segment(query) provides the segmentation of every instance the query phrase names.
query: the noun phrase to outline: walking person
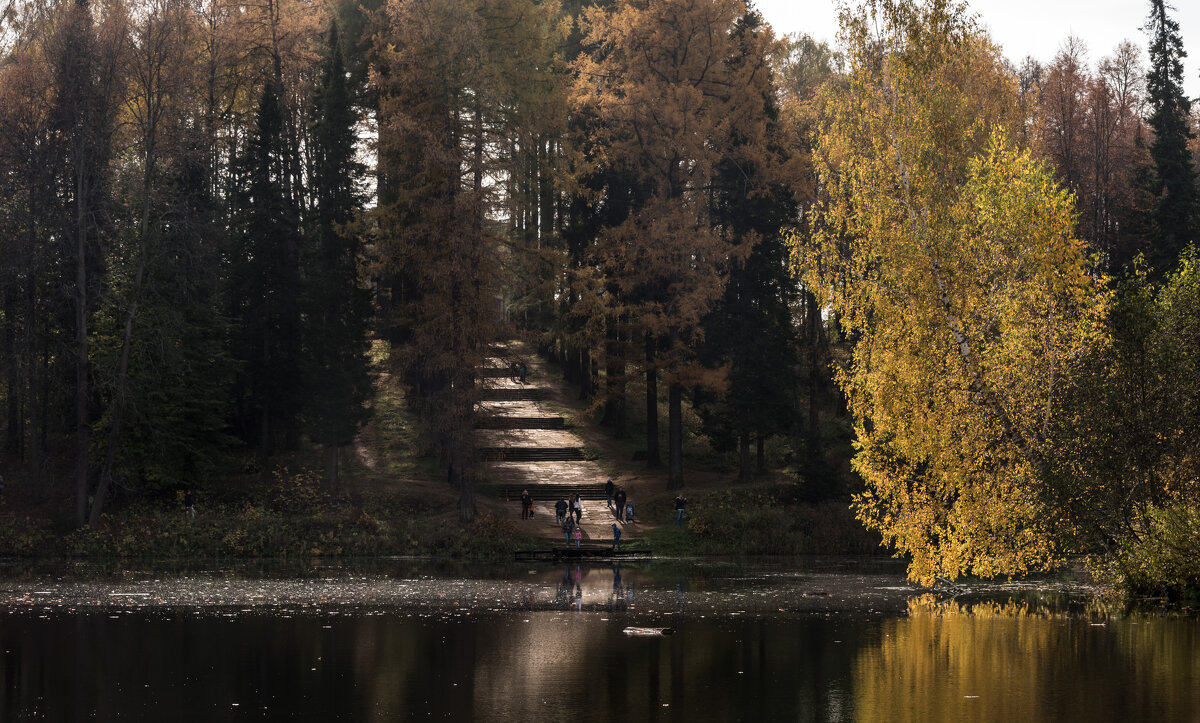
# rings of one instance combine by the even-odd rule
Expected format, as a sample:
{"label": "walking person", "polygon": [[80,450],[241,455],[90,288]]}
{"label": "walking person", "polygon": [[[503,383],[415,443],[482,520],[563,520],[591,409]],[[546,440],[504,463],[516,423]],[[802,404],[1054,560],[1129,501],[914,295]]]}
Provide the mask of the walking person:
{"label": "walking person", "polygon": [[675,525],[682,526],[685,512],[686,499],[680,493],[675,500],[676,517],[675,521]]}
{"label": "walking person", "polygon": [[576,525],[578,525],[581,519],[582,513],[582,505],[580,496],[577,492],[574,496],[572,508],[574,512]]}
{"label": "walking person", "polygon": [[526,365],[523,361],[520,365],[520,383],[525,385],[527,377],[527,369]]}
{"label": "walking person", "polygon": [[614,482],[610,479],[605,483],[604,487],[606,495],[606,504],[610,509],[612,506],[615,487]]}
{"label": "walking person", "polygon": [[529,518],[532,505],[532,498],[528,491],[524,490],[521,497],[522,511],[521,519],[525,520]]}
{"label": "walking person", "polygon": [[614,539],[612,547],[619,551],[621,550],[620,542],[622,531],[619,525],[615,521],[612,525]]}
{"label": "walking person", "polygon": [[185,513],[190,519],[195,519],[194,499],[192,490],[188,489],[185,493],[184,499]]}
{"label": "walking person", "polygon": [[576,549],[580,549],[582,537],[582,532],[580,526],[575,526],[571,534],[571,535],[575,542]]}
{"label": "walking person", "polygon": [[616,506],[615,514],[617,520],[623,520],[624,518],[625,505],[627,498],[627,494],[623,487],[617,489],[614,499]]}
{"label": "walking person", "polygon": [[556,522],[561,525],[568,509],[568,504],[565,498],[560,497],[560,499],[555,503],[556,517]]}
{"label": "walking person", "polygon": [[625,523],[634,523],[634,506],[632,502],[627,502],[625,509]]}
{"label": "walking person", "polygon": [[561,527],[564,534],[565,541],[564,546],[569,547],[570,546],[571,538],[575,527],[571,515],[566,515],[561,523]]}

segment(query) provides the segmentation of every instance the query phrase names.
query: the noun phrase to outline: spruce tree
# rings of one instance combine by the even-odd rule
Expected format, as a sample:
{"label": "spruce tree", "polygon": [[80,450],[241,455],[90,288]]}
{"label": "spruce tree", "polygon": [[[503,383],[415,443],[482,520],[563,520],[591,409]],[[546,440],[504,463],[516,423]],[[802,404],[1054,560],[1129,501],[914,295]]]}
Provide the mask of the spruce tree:
{"label": "spruce tree", "polygon": [[302,391],[300,383],[300,325],[297,305],[301,284],[296,260],[299,238],[294,212],[286,199],[284,185],[286,139],[282,113],[274,84],[266,82],[256,117],[256,127],[241,161],[241,186],[238,199],[238,237],[231,270],[230,315],[235,323],[233,351],[236,359],[243,366],[237,387],[238,412],[236,430],[243,439],[258,446],[262,459],[271,456],[279,431],[289,436],[296,426]]}
{"label": "spruce tree", "polygon": [[363,202],[358,186],[366,170],[355,158],[355,128],[357,119],[335,22],[329,34],[329,54],[324,63],[314,99],[314,122],[310,136],[314,147],[312,247],[307,272],[305,355],[309,392],[306,417],[311,438],[327,450],[327,482],[334,487],[338,479],[338,448],[350,443],[368,414],[366,406],[371,390],[367,357],[367,329],[371,309],[369,293],[359,285],[358,264],[362,239],[351,225]]}
{"label": "spruce tree", "polygon": [[[712,222],[737,246],[750,241],[754,246],[747,257],[732,262],[724,295],[706,321],[702,357],[708,366],[729,366],[729,383],[725,394],[716,396],[697,390],[697,407],[707,435],[717,448],[738,447],[740,476],[744,480],[750,477],[750,439],[755,436],[760,440],[791,428],[796,414],[792,396],[797,374],[796,333],[791,310],[797,299],[797,288],[789,268],[789,254],[783,231],[795,213],[796,203],[786,185],[770,178],[785,162],[785,151],[780,143],[779,112],[771,84],[763,87],[762,109],[765,116],[759,138],[745,137],[739,128],[728,140],[727,153],[717,166],[712,193]],[[747,40],[761,33],[762,19],[757,12],[750,12],[736,25],[735,34],[744,49]],[[734,58],[733,63],[744,62],[743,56]]]}
{"label": "spruce tree", "polygon": [[1188,144],[1193,135],[1190,128],[1190,102],[1183,90],[1182,81],[1184,51],[1177,21],[1168,17],[1166,0],[1151,0],[1151,12],[1146,29],[1150,36],[1149,52],[1151,67],[1147,77],[1147,96],[1151,111],[1149,123],[1155,134],[1149,151],[1155,168],[1150,180],[1150,189],[1156,198],[1152,220],[1153,246],[1150,259],[1160,271],[1174,266],[1182,250],[1193,238],[1197,207],[1196,175]]}

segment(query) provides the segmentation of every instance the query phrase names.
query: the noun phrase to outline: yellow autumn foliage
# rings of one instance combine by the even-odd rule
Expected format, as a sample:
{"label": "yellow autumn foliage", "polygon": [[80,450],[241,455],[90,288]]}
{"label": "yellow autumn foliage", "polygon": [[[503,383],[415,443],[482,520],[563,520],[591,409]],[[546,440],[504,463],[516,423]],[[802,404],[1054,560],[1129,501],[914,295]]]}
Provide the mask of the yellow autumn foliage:
{"label": "yellow autumn foliage", "polygon": [[855,343],[852,362],[838,374],[855,418],[858,451],[853,464],[867,485],[856,501],[857,514],[901,554],[911,556],[910,577],[927,581],[938,575],[1018,573],[1052,564],[1058,553],[1038,488],[1046,473],[1051,423],[1069,366],[1096,332],[1102,300],[1097,282],[1089,276],[1084,244],[1074,237],[1074,198],[1054,181],[1051,171],[1016,141],[1022,119],[1014,81],[997,50],[975,26],[964,5],[939,0],[925,3],[878,1],[843,16],[843,39],[849,48],[850,72],[824,99],[824,118],[816,140],[815,164],[825,194],[814,217],[815,239],[796,251],[810,287],[826,292],[826,302]]}

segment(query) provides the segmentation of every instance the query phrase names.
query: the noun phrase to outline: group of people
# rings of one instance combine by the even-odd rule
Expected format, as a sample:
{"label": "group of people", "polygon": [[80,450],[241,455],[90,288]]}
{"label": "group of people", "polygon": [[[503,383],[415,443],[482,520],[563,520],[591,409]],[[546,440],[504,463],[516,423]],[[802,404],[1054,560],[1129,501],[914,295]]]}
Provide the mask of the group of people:
{"label": "group of people", "polygon": [[582,503],[579,494],[573,494],[568,498],[560,498],[555,506],[557,523],[561,525],[564,536],[566,546],[570,546],[573,539],[577,548],[581,547],[582,531],[580,524],[582,513]]}
{"label": "group of people", "polygon": [[606,498],[608,507],[613,509],[615,504],[614,514],[617,520],[629,523],[634,522],[634,507],[632,503],[628,501],[628,496],[624,488],[616,486],[610,478],[605,485]]}
{"label": "group of people", "polygon": [[[573,493],[568,497],[562,497],[555,503],[556,520],[562,529],[566,546],[570,546],[573,540],[577,549],[581,546],[582,536],[581,520],[582,514],[582,499],[578,493]],[[612,523],[613,537],[613,548],[621,550],[622,529],[618,522],[634,523],[634,509],[625,490],[616,486],[610,478],[605,485],[605,489],[608,506],[613,509],[616,521]],[[522,509],[522,519],[529,519],[533,517],[533,500],[528,490],[524,490],[521,497]],[[680,494],[675,499],[676,525],[682,525],[687,500]]]}
{"label": "group of people", "polygon": [[527,367],[525,363],[521,363],[513,362],[510,367],[511,378],[514,383],[525,384],[527,379]]}
{"label": "group of people", "polygon": [[576,548],[581,547],[582,535],[582,528],[574,514],[567,513],[561,517],[561,528],[564,534],[565,545],[569,547],[573,539]]}
{"label": "group of people", "polygon": [[576,493],[567,498],[560,498],[555,506],[556,514],[556,519],[559,524],[563,523],[565,517],[573,517],[574,524],[578,525],[582,514],[582,504],[580,496]]}

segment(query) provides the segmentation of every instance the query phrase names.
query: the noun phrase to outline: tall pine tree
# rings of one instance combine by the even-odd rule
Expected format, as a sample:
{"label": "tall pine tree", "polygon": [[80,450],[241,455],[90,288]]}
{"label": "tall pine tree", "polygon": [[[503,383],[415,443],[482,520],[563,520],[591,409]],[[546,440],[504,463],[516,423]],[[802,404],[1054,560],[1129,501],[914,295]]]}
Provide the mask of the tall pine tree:
{"label": "tall pine tree", "polygon": [[1183,90],[1182,81],[1184,51],[1177,21],[1168,18],[1166,0],[1151,0],[1151,11],[1146,29],[1150,36],[1150,71],[1147,77],[1147,94],[1151,112],[1149,123],[1155,136],[1149,150],[1154,166],[1150,189],[1156,198],[1152,222],[1153,236],[1152,261],[1161,271],[1174,266],[1183,248],[1193,239],[1197,210],[1196,175],[1188,144],[1193,135],[1190,128],[1190,102]]}
{"label": "tall pine tree", "polygon": [[314,204],[311,258],[307,267],[305,357],[308,380],[307,420],[311,439],[325,448],[327,457],[327,481],[332,488],[338,481],[338,449],[350,443],[368,415],[366,404],[371,392],[367,355],[367,330],[371,309],[369,292],[359,284],[358,264],[362,243],[353,223],[363,203],[359,185],[366,169],[355,158],[357,116],[335,22],[329,34],[329,54],[323,66],[313,104],[315,120],[311,132],[314,160],[311,184]]}

